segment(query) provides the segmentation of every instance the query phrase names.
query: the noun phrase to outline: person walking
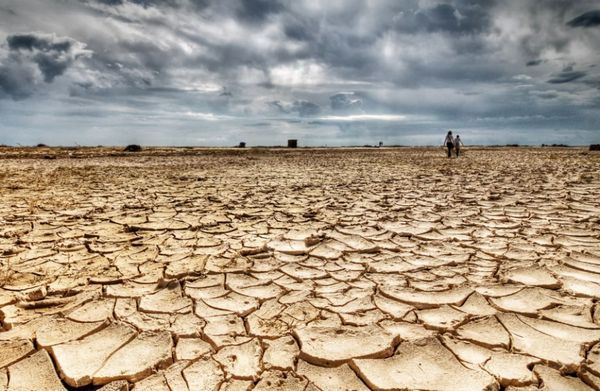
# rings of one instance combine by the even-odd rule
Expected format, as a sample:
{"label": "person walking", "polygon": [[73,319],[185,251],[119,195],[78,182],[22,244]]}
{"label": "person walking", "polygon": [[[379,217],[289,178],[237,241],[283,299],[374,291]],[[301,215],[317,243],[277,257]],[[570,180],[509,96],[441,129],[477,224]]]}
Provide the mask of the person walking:
{"label": "person walking", "polygon": [[445,139],[444,142],[447,148],[447,157],[450,158],[451,158],[452,154],[452,150],[454,146],[454,141],[453,137],[452,132],[453,131],[449,130]]}
{"label": "person walking", "polygon": [[454,146],[457,159],[459,157],[461,145],[464,146],[464,145],[461,140],[459,135],[458,134],[454,140]]}

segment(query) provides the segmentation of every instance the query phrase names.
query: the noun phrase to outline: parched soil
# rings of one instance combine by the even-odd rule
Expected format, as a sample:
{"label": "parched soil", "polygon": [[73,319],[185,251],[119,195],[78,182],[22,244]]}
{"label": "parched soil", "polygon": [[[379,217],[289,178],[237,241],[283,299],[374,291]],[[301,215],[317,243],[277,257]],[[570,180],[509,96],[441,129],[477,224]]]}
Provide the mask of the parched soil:
{"label": "parched soil", "polygon": [[0,148],[0,390],[289,390],[324,391],[347,390],[600,390],[600,204],[600,154],[579,149],[492,148],[468,149],[460,159],[446,159],[442,149],[147,149],[131,155],[119,149],[91,148],[74,150]]}

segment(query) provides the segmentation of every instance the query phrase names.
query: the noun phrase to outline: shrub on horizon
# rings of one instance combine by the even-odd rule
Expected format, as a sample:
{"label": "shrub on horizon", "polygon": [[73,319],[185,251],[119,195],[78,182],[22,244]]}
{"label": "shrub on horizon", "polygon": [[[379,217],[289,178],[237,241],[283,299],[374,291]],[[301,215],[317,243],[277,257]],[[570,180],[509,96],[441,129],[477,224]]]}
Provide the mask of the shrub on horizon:
{"label": "shrub on horizon", "polygon": [[126,152],[138,152],[142,151],[142,147],[139,145],[135,144],[131,144],[127,146],[126,146],[124,150]]}

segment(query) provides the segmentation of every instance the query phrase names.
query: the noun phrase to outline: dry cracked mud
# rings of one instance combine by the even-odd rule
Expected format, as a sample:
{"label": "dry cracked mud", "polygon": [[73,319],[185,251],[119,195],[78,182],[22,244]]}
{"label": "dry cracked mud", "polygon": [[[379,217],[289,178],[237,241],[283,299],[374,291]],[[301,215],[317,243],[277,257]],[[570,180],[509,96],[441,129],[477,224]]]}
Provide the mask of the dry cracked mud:
{"label": "dry cracked mud", "polygon": [[167,391],[284,390],[314,391],[345,390],[600,390],[600,155],[578,149],[492,148],[471,149],[460,159],[447,160],[439,149],[329,149],[283,150],[182,149],[154,148],[131,156],[109,148],[53,149],[0,149],[0,390],[163,390]]}

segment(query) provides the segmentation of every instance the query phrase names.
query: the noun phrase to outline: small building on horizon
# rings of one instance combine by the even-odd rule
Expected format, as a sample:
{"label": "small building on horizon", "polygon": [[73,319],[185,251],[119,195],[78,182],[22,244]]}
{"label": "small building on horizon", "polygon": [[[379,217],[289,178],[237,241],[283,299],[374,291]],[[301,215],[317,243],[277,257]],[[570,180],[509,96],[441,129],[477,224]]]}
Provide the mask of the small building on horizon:
{"label": "small building on horizon", "polygon": [[297,148],[298,142],[298,140],[296,139],[288,139],[288,145],[287,143],[288,148]]}

